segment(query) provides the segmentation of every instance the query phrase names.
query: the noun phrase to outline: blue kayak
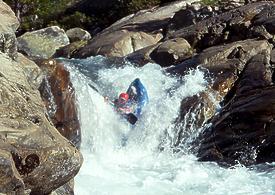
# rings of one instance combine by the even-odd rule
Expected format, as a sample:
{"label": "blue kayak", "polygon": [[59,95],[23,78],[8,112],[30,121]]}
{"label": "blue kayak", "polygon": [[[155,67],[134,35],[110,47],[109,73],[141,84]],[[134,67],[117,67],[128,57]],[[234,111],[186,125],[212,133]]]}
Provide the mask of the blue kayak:
{"label": "blue kayak", "polygon": [[129,86],[127,90],[127,94],[129,94],[129,98],[132,103],[133,104],[134,104],[135,109],[133,113],[139,119],[142,114],[142,110],[144,107],[149,101],[148,95],[147,91],[145,87],[141,82],[139,78],[136,78]]}

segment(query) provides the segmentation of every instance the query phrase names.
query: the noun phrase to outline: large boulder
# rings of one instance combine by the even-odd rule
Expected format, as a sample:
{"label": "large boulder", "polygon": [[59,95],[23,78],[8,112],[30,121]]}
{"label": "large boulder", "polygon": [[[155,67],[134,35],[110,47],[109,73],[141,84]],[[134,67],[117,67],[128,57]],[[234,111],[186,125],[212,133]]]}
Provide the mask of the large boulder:
{"label": "large boulder", "polygon": [[59,28],[58,26],[53,26],[47,28],[31,32],[28,32],[19,37],[18,38],[18,50],[23,53],[30,57],[35,58],[42,58],[47,59],[51,57],[56,51],[56,50],[69,44],[69,39],[64,30]]}
{"label": "large boulder", "polygon": [[230,98],[225,99],[224,106],[220,113],[212,118],[210,127],[206,128],[200,138],[202,138],[198,154],[200,160],[215,161],[222,164],[231,165],[238,163],[241,163],[247,165],[251,165],[256,163],[273,162],[275,161],[275,139],[274,135],[275,131],[274,121],[275,90],[272,80],[269,61],[270,61],[270,49],[264,52],[256,55],[247,63],[244,70],[236,83],[229,93],[231,93]]}
{"label": "large boulder", "polygon": [[271,6],[270,6],[261,11],[259,14],[257,14],[252,22],[253,22],[253,25],[257,25],[258,26],[263,25],[269,33],[275,35],[275,12],[274,14],[275,5]]}
{"label": "large boulder", "polygon": [[166,38],[166,40],[173,38],[180,37],[186,39],[191,45],[191,46],[199,51],[206,48],[211,46],[216,45],[227,42],[234,42],[234,41],[246,39],[249,33],[249,30],[251,26],[251,22],[256,15],[266,8],[274,4],[271,2],[258,2],[250,4],[229,11],[221,14],[201,21],[192,25],[182,27],[175,31],[168,31]]}
{"label": "large boulder", "polygon": [[261,40],[247,39],[249,40],[240,41],[219,46],[214,46],[206,49],[191,59],[187,60],[180,64],[174,67],[169,68],[167,71],[176,74],[185,75],[187,71],[191,68],[197,68],[198,66],[203,69],[206,69],[209,75],[213,78],[212,87],[214,90],[218,91],[223,98],[231,88],[244,68],[245,64],[249,61],[251,57],[266,50],[271,50],[271,45],[265,40]]}
{"label": "large boulder", "polygon": [[154,44],[158,42],[162,37],[160,34],[155,35],[151,35],[147,33],[143,32],[134,32],[126,30],[120,30],[112,32],[101,34],[92,39],[89,43],[74,54],[73,57],[78,57],[83,58],[88,57],[94,55],[102,55],[110,57],[122,57],[135,51],[140,49]]}
{"label": "large boulder", "polygon": [[70,42],[83,41],[91,39],[91,36],[89,32],[80,28],[73,28],[68,30],[67,29],[66,33],[68,37],[70,40]]}
{"label": "large boulder", "polygon": [[65,138],[59,133],[50,121],[45,111],[45,107],[35,84],[26,77],[29,68],[24,69],[24,65],[10,59],[7,55],[0,52],[0,59],[1,63],[0,70],[0,104],[0,134],[1,140],[0,165],[1,169],[0,176],[0,193],[16,193],[20,194],[24,190],[30,189],[32,194],[47,194],[66,183],[76,175],[80,168],[82,161],[82,157],[79,151]]}
{"label": "large boulder", "polygon": [[15,58],[17,57],[17,49],[15,32],[19,26],[19,22],[16,17],[14,13],[8,5],[1,0],[0,1],[0,51],[4,53],[7,53],[10,57]]}
{"label": "large boulder", "polygon": [[58,130],[61,134],[74,144],[78,148],[80,148],[81,138],[80,128],[80,124],[78,119],[78,115],[76,103],[75,93],[74,89],[70,80],[70,73],[65,69],[64,65],[54,60],[45,60],[38,64],[41,68],[46,76],[41,85],[39,89],[43,100],[45,103],[50,118],[54,125]]}
{"label": "large boulder", "polygon": [[179,1],[163,7],[148,9],[150,10],[143,10],[135,14],[130,15],[116,22],[112,25],[90,40],[88,44],[77,52],[73,57],[83,58],[94,55],[99,55],[109,56],[122,57],[133,52],[146,47],[157,43],[163,37],[164,29],[169,23],[170,18],[174,15],[174,13],[186,6],[186,2],[182,1]]}
{"label": "large boulder", "polygon": [[162,42],[158,47],[154,49],[150,55],[151,59],[155,62],[164,67],[174,65],[179,63],[192,56],[193,52],[193,50],[190,45],[185,39],[181,38],[174,38],[176,39],[172,39]]}

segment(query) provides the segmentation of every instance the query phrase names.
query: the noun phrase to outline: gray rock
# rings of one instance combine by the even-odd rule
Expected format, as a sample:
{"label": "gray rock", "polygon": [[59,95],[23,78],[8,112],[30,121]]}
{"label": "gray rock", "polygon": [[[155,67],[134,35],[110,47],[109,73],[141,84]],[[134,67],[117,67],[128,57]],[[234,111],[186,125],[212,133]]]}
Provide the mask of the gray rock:
{"label": "gray rock", "polygon": [[193,52],[193,51],[190,45],[185,39],[181,38],[174,38],[176,39],[171,39],[166,41],[162,43],[155,49],[154,49],[150,55],[151,59],[157,63],[164,67],[174,65],[179,63],[192,56]]}
{"label": "gray rock", "polygon": [[[31,189],[33,194],[46,194],[65,184],[75,176],[79,170],[82,162],[82,156],[78,150],[56,130],[45,114],[45,107],[42,101],[38,90],[31,86],[26,75],[26,68],[24,71],[24,65],[11,60],[7,55],[0,52],[0,59],[1,63],[0,70],[0,91],[0,136],[2,145],[0,155],[1,160],[0,167],[0,193],[12,192],[14,190]],[[36,84],[32,83],[33,87]]]}
{"label": "gray rock", "polygon": [[247,63],[243,72],[238,81],[230,92],[232,94],[230,98],[226,100],[225,105],[219,114],[214,116],[211,121],[212,126],[205,129],[204,133],[201,135],[200,148],[198,154],[200,160],[215,161],[219,163],[231,166],[237,163],[241,163],[247,165],[270,162],[274,162],[275,158],[275,152],[274,154],[275,144],[274,136],[275,130],[274,122],[275,89],[272,82],[269,62],[270,58],[270,50],[267,50],[262,53],[256,55]]}
{"label": "gray rock", "polygon": [[116,31],[108,33],[101,34],[96,37],[90,41],[87,45],[80,49],[77,53],[72,56],[74,57],[78,57],[82,58],[87,57],[93,55],[102,55],[110,57],[122,57],[134,52],[145,47],[152,45],[158,42],[162,37],[160,34],[154,36],[144,32],[136,32],[125,30],[119,30],[121,31]]}
{"label": "gray rock", "polygon": [[0,47],[0,51],[4,53],[7,53],[10,57],[15,58],[16,58],[17,54],[17,44],[16,39],[15,32],[19,26],[19,22],[16,17],[15,15],[9,6],[1,0],[0,1]]}
{"label": "gray rock", "polygon": [[260,13],[256,15],[253,21],[253,25],[258,25],[256,26],[263,25],[265,27],[268,32],[274,35],[275,35],[275,12],[274,14],[275,5],[271,6],[270,6],[261,11]]}
{"label": "gray rock", "polygon": [[70,42],[83,41],[91,39],[91,36],[89,32],[80,28],[73,28],[68,30],[67,29],[66,33],[68,37],[70,40]]}
{"label": "gray rock", "polygon": [[191,68],[196,68],[200,65],[201,68],[205,68],[209,71],[210,76],[214,78],[212,85],[212,88],[217,91],[223,98],[231,88],[234,83],[237,79],[240,74],[243,70],[245,65],[253,56],[266,50],[271,50],[271,45],[265,40],[257,40],[249,39],[251,40],[240,41],[220,46],[214,46],[207,49],[191,59],[184,62],[167,70],[169,72],[183,75]]}
{"label": "gray rock", "polygon": [[182,9],[186,6],[186,2],[182,1],[179,1],[163,7],[153,8],[149,10],[143,10],[135,14],[130,15],[124,18],[123,18],[104,30],[99,34],[90,40],[88,44],[77,52],[73,57],[83,58],[94,55],[101,55],[108,56],[123,57],[138,50],[155,44],[160,41],[163,36],[163,32],[164,28],[168,25],[170,19],[178,10]]}
{"label": "gray rock", "polygon": [[18,47],[19,51],[20,51],[28,56],[36,58],[42,58],[47,59],[51,57],[56,51],[58,49],[69,44],[69,39],[66,34],[64,30],[59,28],[58,26],[54,26],[32,32],[28,32],[24,34],[17,39],[18,41]]}
{"label": "gray rock", "polygon": [[272,5],[272,2],[258,2],[243,6],[239,8],[220,14],[220,15],[203,20],[193,25],[188,26],[180,29],[174,32],[168,32],[166,40],[178,37],[185,38],[190,44],[194,49],[201,50],[211,46],[221,44],[225,42],[232,42],[244,39],[246,39],[251,25],[251,20],[258,14],[267,7]]}

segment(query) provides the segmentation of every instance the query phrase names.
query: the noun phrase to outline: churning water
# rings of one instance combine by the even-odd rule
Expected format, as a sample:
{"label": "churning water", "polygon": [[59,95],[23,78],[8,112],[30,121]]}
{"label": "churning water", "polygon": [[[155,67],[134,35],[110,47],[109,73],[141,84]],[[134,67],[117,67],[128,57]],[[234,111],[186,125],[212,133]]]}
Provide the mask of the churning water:
{"label": "churning water", "polygon": [[[88,58],[84,60],[65,60],[66,65],[71,73],[72,81],[76,91],[82,130],[82,145],[81,150],[84,157],[84,163],[75,180],[75,189],[76,195],[189,195],[211,194],[215,195],[236,194],[275,194],[275,172],[270,164],[268,168],[258,169],[246,168],[240,165],[230,168],[222,168],[214,163],[204,162],[198,162],[194,154],[188,151],[188,144],[183,152],[176,154],[170,151],[168,146],[161,152],[158,147],[163,140],[177,136],[173,133],[174,122],[178,115],[181,100],[185,98],[206,90],[208,85],[201,70],[192,70],[183,78],[168,76],[160,66],[153,64],[148,64],[143,67],[138,68],[126,63],[123,67],[117,68],[114,62],[99,56]],[[120,118],[108,103],[104,102],[103,96],[109,96],[112,100],[121,92],[127,90],[128,86],[135,78],[139,78],[147,89],[150,100],[141,118],[134,127],[128,124],[124,119]],[[190,137],[194,138],[200,129],[186,129]],[[122,146],[121,141],[124,136],[128,137],[126,146]]]}

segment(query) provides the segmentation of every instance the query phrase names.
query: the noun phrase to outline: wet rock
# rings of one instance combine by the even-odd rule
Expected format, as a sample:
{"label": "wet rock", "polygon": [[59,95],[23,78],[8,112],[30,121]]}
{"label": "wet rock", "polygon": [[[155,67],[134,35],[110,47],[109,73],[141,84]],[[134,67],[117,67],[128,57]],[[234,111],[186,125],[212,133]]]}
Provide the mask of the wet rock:
{"label": "wet rock", "polygon": [[274,162],[275,158],[275,152],[274,154],[275,144],[274,135],[275,131],[274,124],[274,116],[275,89],[272,82],[269,60],[270,50],[256,55],[247,63],[245,68],[235,85],[230,92],[233,95],[224,102],[224,106],[219,114],[213,117],[211,121],[212,126],[206,129],[202,135],[201,145],[198,154],[200,160],[207,161],[215,161],[222,164],[231,165],[238,163],[249,165],[267,162]]}
{"label": "wet rock", "polygon": [[47,59],[51,57],[56,51],[57,49],[67,45],[69,44],[69,39],[65,33],[65,31],[57,26],[54,26],[32,32],[28,32],[24,34],[17,39],[18,41],[18,50],[29,57],[36,58],[42,58]]}
{"label": "wet rock", "polygon": [[83,58],[98,54],[106,56],[110,56],[123,57],[133,52],[146,47],[152,45],[156,44],[163,36],[163,30],[169,23],[170,18],[178,11],[186,6],[186,2],[181,1],[179,2],[175,2],[169,5],[163,7],[155,8],[157,7],[147,10],[143,10],[135,14],[130,15],[116,22],[89,41],[88,45],[84,47],[76,53],[73,57],[79,58]]}
{"label": "wet rock", "polygon": [[17,49],[15,32],[19,26],[19,22],[17,19],[15,15],[9,6],[1,0],[0,1],[0,47],[0,51],[4,53],[7,53],[10,57],[15,58],[17,57]]}
{"label": "wet rock", "polygon": [[156,44],[151,46],[149,46],[147,47],[136,51],[126,56],[126,59],[132,63],[133,63],[139,66],[142,66],[150,62],[153,63],[155,62],[151,59],[150,55],[155,48],[161,44],[159,43]]}
{"label": "wet rock", "polygon": [[0,59],[1,63],[0,70],[0,134],[1,142],[5,144],[5,148],[1,146],[0,158],[4,159],[0,174],[1,181],[0,185],[6,185],[0,188],[0,192],[13,186],[13,190],[25,188],[31,190],[31,194],[47,194],[71,180],[78,172],[82,163],[82,157],[79,151],[66,139],[60,134],[49,120],[47,115],[45,115],[45,108],[38,90],[34,90],[28,81],[23,65],[11,60],[8,56],[0,52]]}
{"label": "wet rock", "polygon": [[213,79],[212,88],[217,91],[223,98],[231,88],[236,80],[243,70],[245,64],[249,61],[251,57],[266,50],[271,50],[271,45],[265,40],[258,40],[248,39],[250,40],[240,41],[236,42],[219,46],[210,47],[191,59],[184,62],[172,68],[168,69],[168,72],[175,73],[183,75],[191,68],[196,68],[199,66],[206,69],[209,74]]}
{"label": "wet rock", "polygon": [[75,93],[74,89],[70,80],[70,73],[65,69],[64,65],[54,60],[46,60],[42,62],[41,61],[40,66],[47,76],[47,77],[43,82],[39,89],[42,97],[46,105],[50,118],[54,125],[62,135],[72,142],[76,147],[80,148],[81,138],[80,128],[80,124],[78,119],[78,115],[76,103]]}
{"label": "wet rock", "polygon": [[51,57],[56,58],[61,57],[70,58],[76,54],[80,49],[86,45],[87,45],[88,41],[82,40],[84,41],[78,41],[71,43],[70,44],[56,50],[55,54]]}
{"label": "wet rock", "polygon": [[176,150],[187,148],[183,146],[190,144],[191,146],[191,141],[201,128],[206,124],[207,120],[214,116],[218,103],[220,99],[215,91],[209,89],[205,91],[182,100],[180,108],[180,113],[178,117],[175,122],[174,134],[176,136],[171,142],[172,147],[178,149]]}
{"label": "wet rock", "polygon": [[80,28],[74,28],[67,30],[66,33],[70,41],[71,42],[82,41],[86,41],[92,38],[91,37],[91,36],[89,32]]}
{"label": "wet rock", "polygon": [[186,59],[191,57],[193,53],[193,51],[189,43],[184,39],[180,38],[175,38],[177,39],[171,39],[166,41],[162,43],[156,48],[154,49],[150,55],[151,59],[157,63],[164,67],[179,63]]}
{"label": "wet rock", "polygon": [[258,2],[249,4],[233,10],[226,12],[214,17],[209,18],[192,25],[180,29],[174,32],[167,32],[166,40],[173,38],[180,37],[185,39],[189,42],[191,46],[199,51],[206,48],[211,46],[216,45],[227,42],[232,42],[240,40],[246,39],[251,25],[251,20],[265,8],[272,5],[272,2]]}

